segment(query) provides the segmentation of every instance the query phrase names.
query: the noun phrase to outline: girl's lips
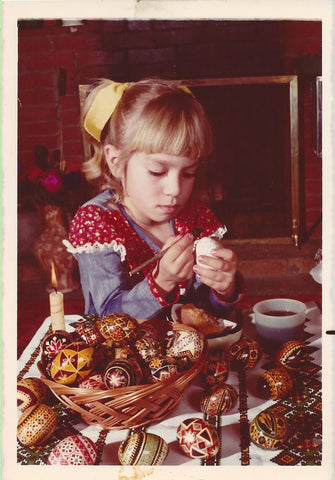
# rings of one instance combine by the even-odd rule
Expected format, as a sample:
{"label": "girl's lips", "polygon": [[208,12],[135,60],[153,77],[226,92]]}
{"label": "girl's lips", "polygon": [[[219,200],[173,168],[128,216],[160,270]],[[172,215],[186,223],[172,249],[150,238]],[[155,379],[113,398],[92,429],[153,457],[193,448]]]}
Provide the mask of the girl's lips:
{"label": "girl's lips", "polygon": [[169,214],[173,213],[177,211],[178,207],[177,205],[160,205],[159,208],[165,213],[169,213]]}

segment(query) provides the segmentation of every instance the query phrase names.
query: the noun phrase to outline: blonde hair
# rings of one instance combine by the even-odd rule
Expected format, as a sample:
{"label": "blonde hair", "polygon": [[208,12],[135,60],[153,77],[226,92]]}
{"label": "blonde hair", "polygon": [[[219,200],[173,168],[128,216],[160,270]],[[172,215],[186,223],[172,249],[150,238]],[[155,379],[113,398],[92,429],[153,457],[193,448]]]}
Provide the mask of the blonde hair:
{"label": "blonde hair", "polygon": [[[203,108],[193,95],[185,91],[173,82],[157,79],[146,79],[128,85],[102,132],[100,143],[85,132],[93,148],[93,157],[84,163],[83,170],[88,181],[96,184],[100,190],[111,188],[115,190],[115,202],[122,202],[123,190],[123,184],[128,160],[134,152],[161,153],[198,159],[205,159],[211,152],[213,147],[211,126]],[[119,149],[118,175],[112,176],[104,156],[104,147],[108,143]],[[103,78],[94,87],[88,96],[83,109],[82,125],[97,92],[113,82]]]}

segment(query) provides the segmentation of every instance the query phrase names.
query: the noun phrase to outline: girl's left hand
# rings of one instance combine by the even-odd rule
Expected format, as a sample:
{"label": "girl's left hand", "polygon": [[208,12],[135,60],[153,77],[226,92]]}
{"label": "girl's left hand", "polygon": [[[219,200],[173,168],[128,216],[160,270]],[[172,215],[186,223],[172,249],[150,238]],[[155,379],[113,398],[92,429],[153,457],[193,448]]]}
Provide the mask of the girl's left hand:
{"label": "girl's left hand", "polygon": [[222,297],[222,299],[227,301],[231,299],[235,291],[235,277],[237,265],[237,258],[234,251],[222,247],[214,250],[210,253],[214,257],[204,256],[200,256],[197,263],[193,268],[194,272],[196,273],[199,280],[214,290]]}

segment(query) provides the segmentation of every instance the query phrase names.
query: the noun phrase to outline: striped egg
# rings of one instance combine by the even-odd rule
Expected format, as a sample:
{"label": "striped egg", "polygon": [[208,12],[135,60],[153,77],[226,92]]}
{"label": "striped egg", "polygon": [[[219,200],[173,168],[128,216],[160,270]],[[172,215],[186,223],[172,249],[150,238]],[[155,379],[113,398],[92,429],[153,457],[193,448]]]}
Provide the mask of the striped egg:
{"label": "striped egg", "polygon": [[55,446],[51,451],[48,457],[47,462],[48,465],[94,465],[97,458],[97,451],[94,442],[84,435],[79,434],[66,437],[58,443]]}
{"label": "striped egg", "polygon": [[208,394],[207,392],[202,395],[200,399],[200,408],[202,412],[208,415],[219,415],[224,414],[228,412],[233,409],[236,405],[238,397],[237,391],[231,385],[227,384],[222,384],[215,387]]}
{"label": "striped egg", "polygon": [[43,403],[39,403],[29,408],[23,412],[19,420],[17,428],[17,438],[22,445],[29,446],[34,446],[43,444],[53,433],[57,425],[57,416],[53,409],[49,406]]}
{"label": "striped egg", "polygon": [[162,465],[167,457],[168,451],[168,446],[164,439],[155,434],[149,433],[142,431],[135,431],[126,438],[121,444],[118,451],[118,457],[121,465]]}
{"label": "striped egg", "polygon": [[47,396],[47,388],[40,378],[34,377],[28,377],[22,379],[17,382],[17,406],[18,410],[22,412],[26,410],[30,407],[38,403],[43,403]]}

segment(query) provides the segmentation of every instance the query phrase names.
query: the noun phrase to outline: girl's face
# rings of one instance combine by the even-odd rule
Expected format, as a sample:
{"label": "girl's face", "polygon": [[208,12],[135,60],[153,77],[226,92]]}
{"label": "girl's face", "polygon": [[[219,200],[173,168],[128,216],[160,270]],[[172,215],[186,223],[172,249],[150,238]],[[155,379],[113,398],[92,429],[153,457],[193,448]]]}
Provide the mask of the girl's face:
{"label": "girl's face", "polygon": [[198,159],[193,159],[185,157],[157,153],[153,154],[149,154],[141,152],[135,152],[128,161],[125,178],[124,193],[125,191],[124,203],[133,219],[139,224],[150,226],[165,223],[178,213],[190,197],[193,187],[199,162]]}

